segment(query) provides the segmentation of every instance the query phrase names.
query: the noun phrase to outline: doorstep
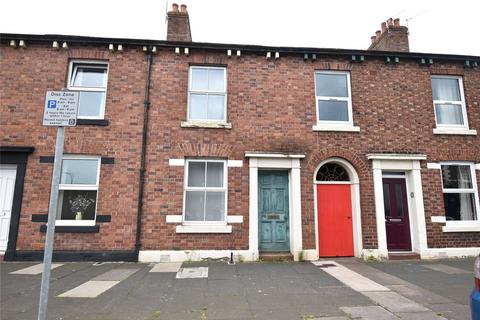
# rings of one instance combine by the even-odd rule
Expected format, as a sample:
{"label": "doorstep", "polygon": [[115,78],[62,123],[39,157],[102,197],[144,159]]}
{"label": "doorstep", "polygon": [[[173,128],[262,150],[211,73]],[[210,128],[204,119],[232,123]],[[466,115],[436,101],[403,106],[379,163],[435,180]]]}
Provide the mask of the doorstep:
{"label": "doorstep", "polygon": [[262,261],[276,262],[285,261],[293,261],[293,255],[289,252],[260,252],[259,255],[259,260]]}
{"label": "doorstep", "polygon": [[420,260],[421,258],[420,254],[413,252],[389,252],[388,255],[388,259],[391,260]]}

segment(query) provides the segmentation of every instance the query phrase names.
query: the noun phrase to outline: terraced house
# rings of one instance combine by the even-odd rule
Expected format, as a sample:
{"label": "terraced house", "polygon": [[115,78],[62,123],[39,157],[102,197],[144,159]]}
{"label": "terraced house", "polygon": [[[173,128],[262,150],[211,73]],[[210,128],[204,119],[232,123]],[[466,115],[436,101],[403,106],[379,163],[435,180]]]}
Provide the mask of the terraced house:
{"label": "terraced house", "polygon": [[409,51],[407,28],[396,19],[383,22],[367,50],[283,47],[192,42],[187,7],[174,5],[168,16],[167,40],[114,39],[58,35],[1,34],[0,98],[1,180],[0,249],[8,260],[40,260],[44,246],[56,129],[41,126],[46,90],[71,90],[81,92],[77,127],[67,127],[57,214],[54,260],[118,260],[171,261],[229,257],[232,252],[236,259],[253,260],[272,253],[310,260],[325,256],[348,256],[386,258],[408,254],[423,258],[474,255],[480,252],[479,188],[480,176],[480,56],[416,53]]}

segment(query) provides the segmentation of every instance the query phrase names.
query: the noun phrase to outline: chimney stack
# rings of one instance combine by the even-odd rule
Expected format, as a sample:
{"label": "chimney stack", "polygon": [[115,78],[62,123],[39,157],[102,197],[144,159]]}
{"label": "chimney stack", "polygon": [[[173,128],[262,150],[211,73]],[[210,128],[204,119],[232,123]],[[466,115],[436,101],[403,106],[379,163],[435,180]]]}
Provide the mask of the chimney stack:
{"label": "chimney stack", "polygon": [[191,42],[192,40],[189,20],[189,16],[187,11],[187,7],[184,3],[180,7],[180,11],[178,4],[174,3],[172,5],[172,10],[167,13],[167,41]]}
{"label": "chimney stack", "polygon": [[381,30],[375,32],[375,36],[371,37],[372,42],[368,50],[379,51],[405,52],[409,52],[408,27],[400,25],[400,19],[396,18],[396,19],[389,18],[386,22],[381,22]]}

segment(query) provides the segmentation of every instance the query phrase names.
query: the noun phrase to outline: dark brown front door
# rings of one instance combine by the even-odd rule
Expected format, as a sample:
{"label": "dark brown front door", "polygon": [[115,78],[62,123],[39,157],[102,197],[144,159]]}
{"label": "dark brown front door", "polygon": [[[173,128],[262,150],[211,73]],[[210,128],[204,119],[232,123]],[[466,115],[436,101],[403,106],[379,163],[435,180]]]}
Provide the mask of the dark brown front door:
{"label": "dark brown front door", "polygon": [[391,251],[399,251],[403,250],[407,251],[411,251],[411,244],[409,220],[408,205],[405,178],[383,178],[384,207],[385,209],[386,233],[387,237],[387,248]]}

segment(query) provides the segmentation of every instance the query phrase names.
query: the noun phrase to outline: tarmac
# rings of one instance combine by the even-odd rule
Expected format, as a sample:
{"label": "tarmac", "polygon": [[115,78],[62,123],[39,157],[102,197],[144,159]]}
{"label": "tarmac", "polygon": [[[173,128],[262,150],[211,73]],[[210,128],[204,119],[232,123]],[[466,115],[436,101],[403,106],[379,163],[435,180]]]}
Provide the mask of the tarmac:
{"label": "tarmac", "polygon": [[[116,320],[131,319],[151,320],[166,319],[273,319],[332,320],[365,319],[378,320],[389,319],[456,319],[461,320],[470,319],[469,295],[473,287],[473,259],[367,262],[353,258],[327,259],[312,262],[239,263],[232,265],[222,262],[151,263],[97,263],[89,262],[55,263],[52,268],[48,313],[48,319]],[[0,266],[1,275],[0,284],[0,319],[5,320],[37,319],[42,264],[34,262],[2,262]]]}

